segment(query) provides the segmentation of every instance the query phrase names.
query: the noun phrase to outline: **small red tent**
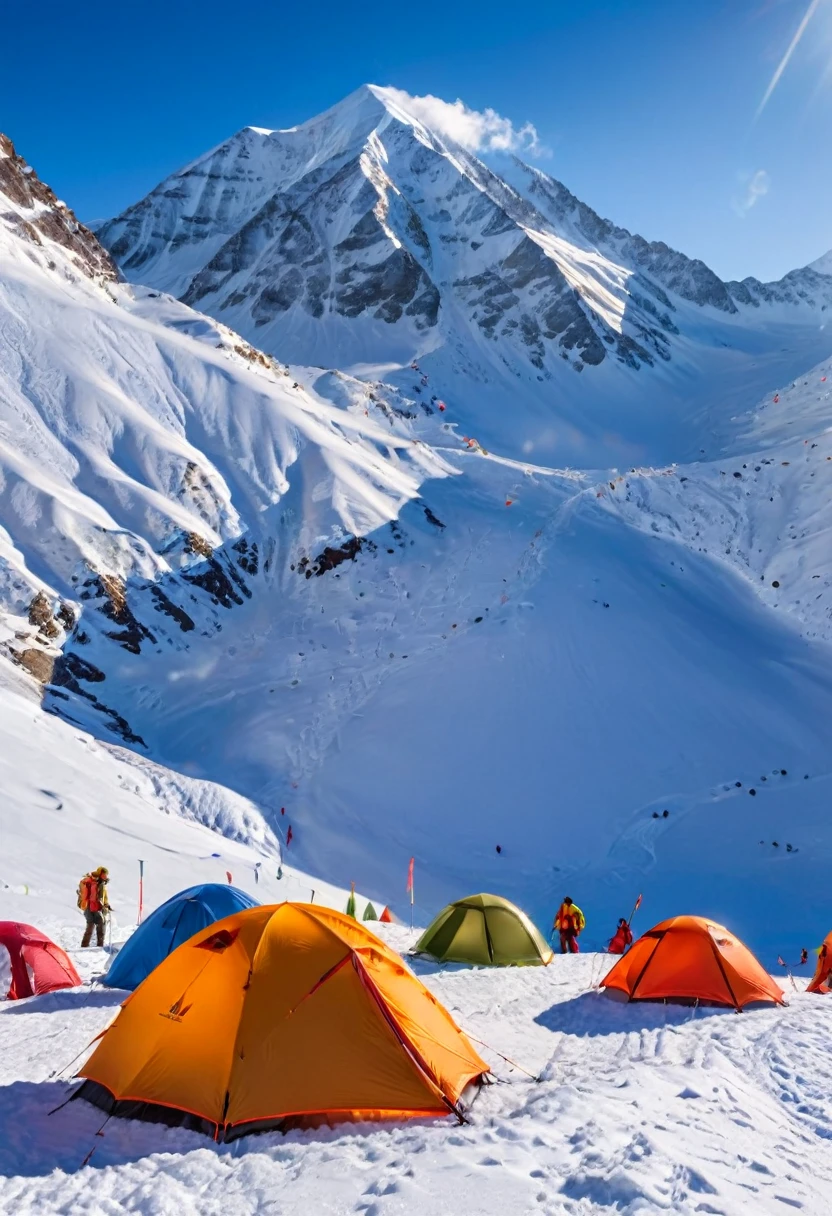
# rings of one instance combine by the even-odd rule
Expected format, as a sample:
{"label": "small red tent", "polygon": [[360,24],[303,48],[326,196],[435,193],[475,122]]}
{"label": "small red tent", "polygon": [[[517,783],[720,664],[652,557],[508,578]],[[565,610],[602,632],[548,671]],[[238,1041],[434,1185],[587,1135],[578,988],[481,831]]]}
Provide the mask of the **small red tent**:
{"label": "small red tent", "polygon": [[806,990],[808,992],[826,994],[832,991],[832,932],[830,932],[825,939],[820,949],[816,970]]}
{"label": "small red tent", "polygon": [[82,980],[65,952],[36,928],[19,922],[0,921],[0,1000],[15,1000],[80,985]]}

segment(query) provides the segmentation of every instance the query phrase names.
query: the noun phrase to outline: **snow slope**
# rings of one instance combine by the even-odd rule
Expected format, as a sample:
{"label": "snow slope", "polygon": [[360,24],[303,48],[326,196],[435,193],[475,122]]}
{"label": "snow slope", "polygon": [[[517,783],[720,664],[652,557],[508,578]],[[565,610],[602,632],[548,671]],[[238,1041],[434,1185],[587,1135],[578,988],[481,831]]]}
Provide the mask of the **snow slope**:
{"label": "snow slope", "polygon": [[[43,711],[35,680],[0,658],[0,835],[4,844],[0,861],[0,920],[15,919],[37,924],[67,947],[78,944],[84,923],[75,906],[79,878],[99,863],[110,869],[114,942],[120,941],[136,925],[138,906],[138,858],[145,860],[145,913],[178,891],[199,881],[225,882],[229,870],[236,884],[263,902],[314,896],[318,902],[343,909],[347,893],[285,865],[277,833],[265,822],[259,807],[233,791],[168,770],[125,749],[110,746]],[[97,969],[104,967],[102,952],[92,951]]]}
{"label": "snow slope", "polygon": [[[433,970],[417,964],[423,979],[468,1032],[489,1045],[481,1049],[498,1081],[477,1096],[464,1127],[445,1121],[259,1135],[224,1146],[184,1130],[119,1120],[104,1122],[101,1111],[78,1102],[49,1114],[70,1093],[70,1062],[115,1014],[119,993],[86,988],[0,1010],[0,1073],[6,1097],[0,1140],[0,1207],[25,1213],[127,1212],[243,1215],[287,1211],[443,1216],[451,1210],[478,1216],[496,1211],[591,1216],[657,1213],[777,1216],[794,1208],[811,1216],[825,1212],[832,1175],[825,1079],[819,1067],[832,1027],[832,1002],[791,990],[792,1006],[744,1013],[617,1004],[591,990],[606,967],[602,957],[557,958],[549,968],[489,971],[463,968]],[[406,930],[388,934],[400,948],[411,939]],[[536,1082],[496,1054],[500,1052],[540,1079]]]}

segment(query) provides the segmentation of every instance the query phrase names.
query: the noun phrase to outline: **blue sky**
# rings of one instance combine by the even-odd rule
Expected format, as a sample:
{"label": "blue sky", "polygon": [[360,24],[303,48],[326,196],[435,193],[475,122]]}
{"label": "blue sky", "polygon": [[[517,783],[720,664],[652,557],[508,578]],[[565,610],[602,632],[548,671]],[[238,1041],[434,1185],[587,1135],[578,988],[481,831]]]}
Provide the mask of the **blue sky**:
{"label": "blue sky", "polygon": [[[832,115],[832,0],[580,0],[528,0],[521,6],[486,0],[420,0],[419,5],[331,0],[308,4],[269,0],[165,0],[143,0],[139,6],[91,0],[79,9],[47,0],[34,9],[17,3],[4,14],[4,60],[0,83],[0,127],[84,220],[111,215],[139,198],[162,178],[244,125],[290,126],[323,110],[366,81],[495,109],[519,126],[530,120],[551,153],[539,163],[602,214],[631,229],[705,259],[722,277],[775,277],[832,249],[832,162],[829,137]],[[754,116],[809,7],[812,18],[760,115]]]}

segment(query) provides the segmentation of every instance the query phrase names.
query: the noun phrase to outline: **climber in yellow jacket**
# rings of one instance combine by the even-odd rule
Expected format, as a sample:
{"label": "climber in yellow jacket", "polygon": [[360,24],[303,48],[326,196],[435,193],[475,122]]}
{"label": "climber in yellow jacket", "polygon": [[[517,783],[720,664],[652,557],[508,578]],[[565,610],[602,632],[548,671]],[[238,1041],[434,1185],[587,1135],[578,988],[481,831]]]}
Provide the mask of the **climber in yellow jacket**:
{"label": "climber in yellow jacket", "polygon": [[559,933],[561,953],[579,953],[578,938],[586,923],[584,914],[568,895],[563,901],[554,919],[553,932]]}

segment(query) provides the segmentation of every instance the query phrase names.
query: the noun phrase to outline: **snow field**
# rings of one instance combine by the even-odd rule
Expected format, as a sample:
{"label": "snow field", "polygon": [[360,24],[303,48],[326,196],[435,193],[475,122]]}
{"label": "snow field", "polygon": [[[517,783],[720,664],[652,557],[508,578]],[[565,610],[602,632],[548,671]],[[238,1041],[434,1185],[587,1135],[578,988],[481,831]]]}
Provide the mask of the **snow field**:
{"label": "snow field", "polygon": [[[790,991],[791,1007],[744,1012],[618,1004],[593,990],[609,959],[585,955],[556,959],[549,968],[484,970],[414,963],[416,971],[468,1033],[489,1045],[480,1049],[493,1068],[496,1083],[477,1094],[464,1127],[451,1120],[380,1126],[368,1125],[247,1137],[225,1147],[180,1129],[103,1118],[102,1112],[81,1102],[47,1114],[73,1090],[63,1069],[115,1015],[120,994],[88,987],[7,1006],[0,1011],[0,1079],[5,1086],[0,1144],[0,1207],[22,1213],[183,1213],[232,1215],[291,1212],[445,1215],[449,1210],[479,1216],[499,1211],[567,1216],[633,1216],[672,1211],[678,1216],[771,1214],[794,1210],[820,1216],[832,1178],[831,1129],[822,1062],[832,1025],[832,1002]],[[416,938],[395,926],[378,928],[400,950]],[[72,955],[89,975],[96,950]]]}

